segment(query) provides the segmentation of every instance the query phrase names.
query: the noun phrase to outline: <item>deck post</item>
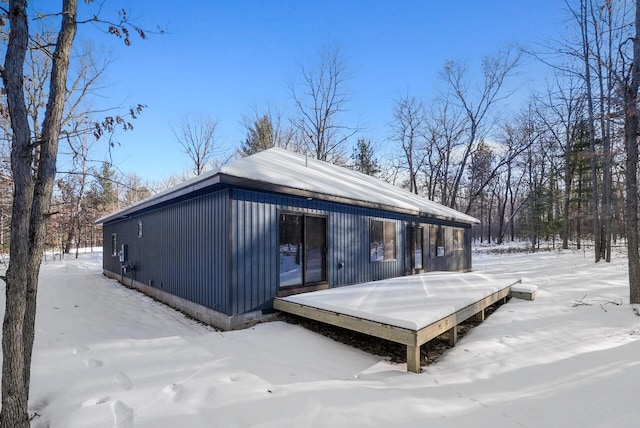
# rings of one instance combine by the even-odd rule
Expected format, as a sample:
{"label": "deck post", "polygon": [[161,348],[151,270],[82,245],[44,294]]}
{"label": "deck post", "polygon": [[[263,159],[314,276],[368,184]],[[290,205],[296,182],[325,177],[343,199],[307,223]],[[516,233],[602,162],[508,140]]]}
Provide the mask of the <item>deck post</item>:
{"label": "deck post", "polygon": [[479,312],[475,315],[475,317],[476,321],[481,322],[483,322],[485,319],[485,310],[484,308]]}
{"label": "deck post", "polygon": [[456,342],[457,344],[458,326],[456,326],[458,325],[454,326],[448,331],[448,337],[450,346],[455,346]]}
{"label": "deck post", "polygon": [[407,345],[407,372],[419,373],[421,372],[420,359],[420,346],[415,346]]}

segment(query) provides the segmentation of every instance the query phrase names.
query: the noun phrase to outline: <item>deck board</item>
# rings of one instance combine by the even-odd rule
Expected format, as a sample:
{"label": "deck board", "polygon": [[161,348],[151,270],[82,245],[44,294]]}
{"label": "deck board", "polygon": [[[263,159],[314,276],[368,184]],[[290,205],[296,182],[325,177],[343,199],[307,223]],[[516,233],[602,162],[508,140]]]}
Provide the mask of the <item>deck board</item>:
{"label": "deck board", "polygon": [[521,281],[517,279],[496,277],[472,273],[429,273],[306,293],[274,299],[274,308],[289,313],[399,343],[407,346],[407,371],[420,372],[419,349],[421,345],[449,331],[451,341],[455,342],[457,335],[455,330],[458,324],[473,316],[483,315],[487,307],[509,296],[511,286]]}

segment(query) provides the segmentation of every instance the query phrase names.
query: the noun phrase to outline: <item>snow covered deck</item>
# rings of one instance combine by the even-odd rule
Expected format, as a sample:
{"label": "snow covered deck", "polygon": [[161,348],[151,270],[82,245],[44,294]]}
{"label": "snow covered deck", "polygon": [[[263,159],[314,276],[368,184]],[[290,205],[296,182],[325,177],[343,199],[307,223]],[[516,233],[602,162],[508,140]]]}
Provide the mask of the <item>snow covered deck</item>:
{"label": "snow covered deck", "polygon": [[396,278],[294,295],[275,299],[273,308],[286,312],[407,345],[407,370],[420,373],[420,345],[447,332],[452,345],[457,341],[457,325],[473,316],[483,321],[485,308],[501,300],[505,300],[511,294],[511,287],[521,280],[472,273],[434,272]]}

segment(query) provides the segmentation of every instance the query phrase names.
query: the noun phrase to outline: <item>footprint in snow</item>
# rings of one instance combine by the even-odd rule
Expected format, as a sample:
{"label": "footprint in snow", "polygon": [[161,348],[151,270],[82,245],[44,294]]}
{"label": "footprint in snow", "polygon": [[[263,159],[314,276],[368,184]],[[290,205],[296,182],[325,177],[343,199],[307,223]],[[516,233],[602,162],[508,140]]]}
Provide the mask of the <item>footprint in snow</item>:
{"label": "footprint in snow", "polygon": [[166,385],[163,389],[162,387],[162,392],[166,394],[175,394],[179,386],[174,383],[173,383],[169,385]]}
{"label": "footprint in snow", "polygon": [[82,404],[83,407],[88,407],[103,404],[109,401],[109,397],[105,397],[99,398],[94,398],[84,401]]}
{"label": "footprint in snow", "polygon": [[111,408],[114,419],[114,428],[134,428],[134,410],[119,400],[112,403]]}
{"label": "footprint in snow", "polygon": [[72,352],[75,355],[87,352],[90,348],[84,345],[79,345],[74,348]]}
{"label": "footprint in snow", "polygon": [[115,374],[114,379],[117,385],[126,390],[130,390],[132,388],[132,384],[131,380],[124,372],[120,371]]}
{"label": "footprint in snow", "polygon": [[88,359],[84,360],[85,366],[93,369],[101,367],[103,364],[103,362],[102,361],[90,358],[91,359]]}
{"label": "footprint in snow", "polygon": [[218,381],[216,382],[226,384],[238,381],[240,378],[237,376],[224,376],[216,380]]}

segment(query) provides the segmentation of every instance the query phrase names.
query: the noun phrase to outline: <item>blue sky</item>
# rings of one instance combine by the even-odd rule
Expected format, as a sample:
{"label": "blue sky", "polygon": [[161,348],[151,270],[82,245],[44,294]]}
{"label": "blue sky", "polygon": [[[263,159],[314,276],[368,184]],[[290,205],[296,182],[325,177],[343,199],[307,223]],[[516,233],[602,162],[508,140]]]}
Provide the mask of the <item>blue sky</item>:
{"label": "blue sky", "polygon": [[[351,100],[345,122],[358,122],[364,129],[361,135],[384,149],[394,101],[407,93],[427,103],[444,87],[437,76],[447,59],[468,61],[471,67],[476,66],[483,55],[495,53],[509,43],[529,44],[554,37],[563,31],[566,14],[563,0],[516,1],[510,0],[392,1],[184,1],[131,1],[107,2],[102,9],[125,7],[133,21],[146,28],[162,27],[168,31],[163,35],[150,34],[148,40],[133,39],[133,46],[126,47],[112,38],[86,28],[80,28],[78,40],[90,39],[98,50],[111,53],[113,61],[108,70],[102,105],[131,105],[142,103],[148,106],[134,125],[136,130],[116,136],[121,145],[114,150],[114,160],[121,171],[135,173],[143,179],[156,180],[180,173],[188,168],[189,162],[171,131],[171,123],[176,124],[185,115],[208,115],[218,121],[217,136],[230,151],[244,139],[243,117],[269,105],[291,115],[293,111],[289,83],[300,77],[300,66],[313,63],[322,48],[339,45],[352,78],[349,83]],[[519,78],[527,86],[543,84],[539,65],[529,62],[523,66]],[[97,144],[95,157],[105,156],[106,148]]]}

